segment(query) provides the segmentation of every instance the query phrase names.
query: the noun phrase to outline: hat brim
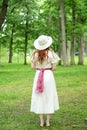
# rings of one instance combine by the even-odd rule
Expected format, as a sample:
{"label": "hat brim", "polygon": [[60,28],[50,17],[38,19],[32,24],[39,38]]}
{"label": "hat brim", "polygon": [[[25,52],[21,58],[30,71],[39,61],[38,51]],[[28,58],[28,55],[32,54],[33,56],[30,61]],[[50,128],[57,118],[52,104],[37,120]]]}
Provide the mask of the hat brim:
{"label": "hat brim", "polygon": [[48,37],[48,41],[45,45],[41,45],[38,43],[38,39],[37,38],[34,42],[34,47],[39,50],[43,50],[49,47],[50,47],[50,46],[52,43],[52,38],[50,36],[46,36]]}

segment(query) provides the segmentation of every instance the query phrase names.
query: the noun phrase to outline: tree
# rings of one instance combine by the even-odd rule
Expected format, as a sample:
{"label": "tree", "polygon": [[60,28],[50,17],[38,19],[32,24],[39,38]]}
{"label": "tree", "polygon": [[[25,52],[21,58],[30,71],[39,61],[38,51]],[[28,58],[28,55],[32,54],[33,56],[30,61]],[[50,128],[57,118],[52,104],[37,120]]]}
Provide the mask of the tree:
{"label": "tree", "polygon": [[25,43],[24,56],[24,62],[25,66],[27,63],[26,59],[27,53],[28,39],[28,25],[29,27],[28,22],[29,22],[28,19],[28,15],[29,11],[27,7],[27,14],[26,18],[25,31]]}
{"label": "tree", "polygon": [[75,64],[74,57],[74,53],[75,39],[75,16],[76,4],[74,0],[72,0],[72,26],[71,39],[71,65],[74,65]]}
{"label": "tree", "polygon": [[9,59],[8,63],[12,63],[12,62],[13,50],[12,52],[13,48],[13,40],[14,36],[13,33],[14,35],[14,30],[15,24],[12,25],[11,34],[9,46]]}
{"label": "tree", "polygon": [[[82,44],[84,33],[86,33],[87,31],[87,22],[86,18],[87,14],[87,4],[86,0],[71,0],[66,0],[68,1],[60,0],[53,0],[55,1],[46,0],[40,1],[42,0],[34,0],[30,1],[28,0],[22,1],[24,0],[20,0],[12,1],[14,0],[9,0],[9,3],[5,21],[3,30],[2,30],[4,35],[4,32],[6,36],[6,33],[8,37],[9,38],[4,37],[6,41],[6,48],[8,45],[8,38],[10,42],[13,48],[9,48],[9,58],[13,58],[12,53],[14,54],[15,53],[19,54],[19,52],[23,52],[21,53],[24,54],[24,64],[27,64],[27,53],[31,53],[29,52],[34,48],[32,43],[39,35],[44,34],[52,36],[53,40],[52,49],[56,52],[58,53],[61,58],[61,63],[59,64],[67,65],[68,63],[68,59],[67,55],[68,53],[70,58],[70,44],[71,46],[71,59],[70,64],[75,64],[74,57],[74,52],[79,50],[79,54],[78,61],[81,60],[82,56],[83,56],[81,50],[83,50],[82,48],[83,44]],[[11,47],[10,44],[9,47]]]}
{"label": "tree", "polygon": [[64,67],[66,64],[67,66],[67,59],[66,46],[66,39],[65,26],[65,17],[64,13],[65,15],[64,4],[64,0],[61,0],[61,5],[60,3],[61,11],[61,19],[62,33],[62,58]]}
{"label": "tree", "polygon": [[79,58],[78,63],[79,65],[83,65],[84,57],[83,59],[84,55],[84,48],[83,37],[81,36],[79,36],[78,41],[79,39],[78,43],[78,47],[79,53],[78,57],[79,55],[78,60]]}
{"label": "tree", "polygon": [[3,0],[2,5],[2,6],[0,14],[0,30],[2,27],[2,25],[4,22],[7,11],[8,3],[9,0]]}
{"label": "tree", "polygon": [[85,31],[85,25],[87,22],[87,4],[84,0],[84,3],[83,0],[82,0],[78,3],[77,7],[78,11],[77,9],[77,19],[79,27],[78,31],[79,29],[78,38],[78,49],[79,53],[78,58],[78,63],[79,65],[83,65],[84,61],[84,40],[83,39],[85,38],[83,38]]}
{"label": "tree", "polygon": [[[61,59],[61,19],[60,6],[60,1],[57,1],[58,14],[58,20],[57,18],[58,26],[58,54]],[[59,63],[60,66],[61,64],[61,60],[57,63]]]}

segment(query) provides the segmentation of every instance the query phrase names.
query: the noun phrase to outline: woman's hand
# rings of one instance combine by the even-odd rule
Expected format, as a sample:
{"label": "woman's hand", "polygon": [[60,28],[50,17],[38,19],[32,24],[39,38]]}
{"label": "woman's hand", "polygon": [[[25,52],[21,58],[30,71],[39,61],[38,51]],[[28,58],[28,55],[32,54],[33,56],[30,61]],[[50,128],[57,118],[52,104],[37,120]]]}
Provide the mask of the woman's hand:
{"label": "woman's hand", "polygon": [[56,63],[53,63],[52,66],[52,70],[55,70],[56,68]]}
{"label": "woman's hand", "polygon": [[34,69],[35,69],[35,65],[32,61],[31,63],[31,68]]}

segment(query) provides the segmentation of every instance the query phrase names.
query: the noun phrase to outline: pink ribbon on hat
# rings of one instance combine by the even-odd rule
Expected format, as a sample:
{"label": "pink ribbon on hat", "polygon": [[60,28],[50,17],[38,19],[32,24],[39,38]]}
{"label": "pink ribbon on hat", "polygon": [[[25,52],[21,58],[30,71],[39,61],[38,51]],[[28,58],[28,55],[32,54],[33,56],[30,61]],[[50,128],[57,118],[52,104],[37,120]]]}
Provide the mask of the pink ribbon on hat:
{"label": "pink ribbon on hat", "polygon": [[51,70],[51,68],[44,68],[40,69],[37,70],[40,70],[37,81],[37,85],[35,90],[37,94],[38,93],[42,93],[44,90],[44,81],[43,83],[44,79],[44,71],[47,70]]}

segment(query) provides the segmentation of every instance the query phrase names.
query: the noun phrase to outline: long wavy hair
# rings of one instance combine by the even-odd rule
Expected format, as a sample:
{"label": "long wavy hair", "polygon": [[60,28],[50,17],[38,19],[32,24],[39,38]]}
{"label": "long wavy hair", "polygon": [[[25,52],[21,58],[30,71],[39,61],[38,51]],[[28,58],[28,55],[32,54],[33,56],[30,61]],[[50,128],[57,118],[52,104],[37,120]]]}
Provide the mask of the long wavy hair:
{"label": "long wavy hair", "polygon": [[36,54],[37,52],[38,56],[38,60],[41,64],[47,57],[48,59],[48,54],[49,48],[47,48],[43,50],[37,50],[33,53]]}

